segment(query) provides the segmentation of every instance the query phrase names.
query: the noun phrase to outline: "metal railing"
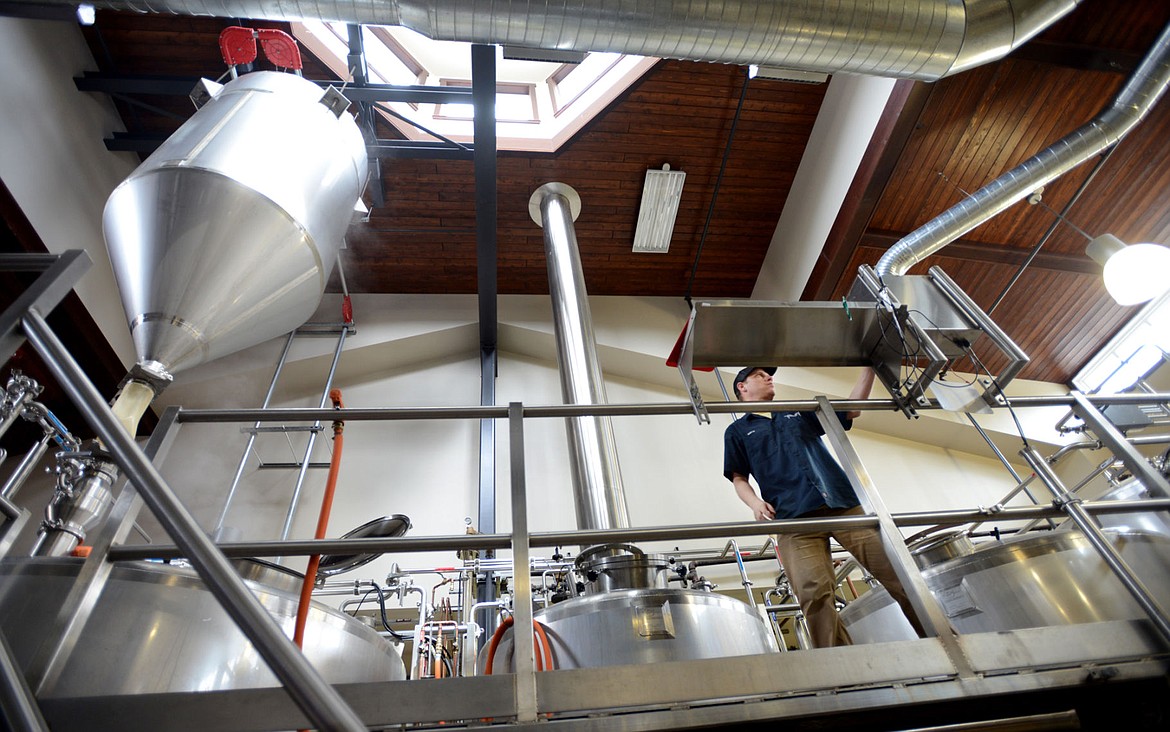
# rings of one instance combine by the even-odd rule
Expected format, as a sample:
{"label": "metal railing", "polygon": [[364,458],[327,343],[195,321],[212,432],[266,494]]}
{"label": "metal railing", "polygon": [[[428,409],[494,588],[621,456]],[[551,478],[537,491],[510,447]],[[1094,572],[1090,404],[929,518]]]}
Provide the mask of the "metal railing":
{"label": "metal railing", "polygon": [[[227,557],[293,556],[314,554],[511,548],[515,581],[516,671],[512,678],[516,721],[524,723],[538,720],[537,685],[531,631],[533,614],[531,581],[527,570],[531,547],[744,536],[868,526],[880,528],[883,544],[925,628],[940,641],[959,678],[973,673],[962,648],[951,631],[942,608],[928,590],[900,536],[899,527],[969,523],[985,515],[979,509],[891,514],[886,508],[834,412],[893,409],[891,400],[817,400],[756,403],[710,403],[708,412],[815,410],[868,515],[841,518],[740,522],[577,531],[535,532],[528,531],[523,424],[527,419],[578,416],[692,415],[690,403],[565,406],[527,406],[519,402],[504,406],[357,409],[167,410],[144,453],[120,426],[104,400],[47,325],[40,312],[62,298],[60,261],[53,260],[29,293],[0,316],[2,344],[15,350],[21,334],[29,339],[129,479],[107,521],[94,538],[92,550],[54,625],[58,639],[28,686],[21,687],[6,673],[2,697],[6,708],[36,709],[34,694],[42,693],[64,666],[115,561],[185,556],[315,727],[327,729],[366,729],[356,712],[318,674],[262,608],[227,561]],[[424,419],[507,419],[510,432],[512,533],[408,538],[213,543],[203,532],[152,464],[152,457],[163,454],[182,424],[216,422],[260,423],[329,420],[419,420]],[[1103,443],[1162,500],[1095,504],[1065,498],[1057,481],[1041,476],[1058,497],[1058,506],[1005,508],[1000,518],[1042,519],[1071,514],[1125,584],[1165,638],[1170,641],[1170,623],[1163,608],[1150,598],[1124,562],[1108,556],[1107,543],[1087,515],[1104,511],[1165,510],[1170,504],[1170,486],[1101,415],[1096,405],[1170,399],[1169,395],[1119,395],[1091,398],[1075,393],[1066,397],[1013,398],[1014,407],[1067,405],[1076,410]],[[148,506],[174,541],[175,545],[122,546],[142,502]],[[44,729],[43,721],[28,713],[23,720],[26,729]],[[2,668],[14,668],[9,655],[3,652]]]}

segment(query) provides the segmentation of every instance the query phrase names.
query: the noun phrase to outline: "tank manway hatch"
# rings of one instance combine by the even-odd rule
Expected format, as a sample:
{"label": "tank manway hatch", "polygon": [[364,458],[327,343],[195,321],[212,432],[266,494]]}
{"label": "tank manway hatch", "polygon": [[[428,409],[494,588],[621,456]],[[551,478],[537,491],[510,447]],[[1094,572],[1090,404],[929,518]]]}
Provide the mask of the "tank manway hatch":
{"label": "tank manway hatch", "polygon": [[[958,411],[982,411],[1001,400],[1000,392],[1028,361],[1027,355],[937,266],[924,276],[888,276],[880,283],[870,267],[863,266],[849,296],[838,302],[786,302],[751,300],[722,300],[694,301],[677,363],[699,421],[710,421],[691,368],[758,365],[810,367],[831,366],[871,366],[907,417],[916,416],[915,408],[928,403],[927,390],[950,360],[966,356],[973,344],[984,336],[1007,357],[1007,366],[995,377],[963,389],[932,389],[942,408]],[[907,379],[901,366],[912,362]]]}

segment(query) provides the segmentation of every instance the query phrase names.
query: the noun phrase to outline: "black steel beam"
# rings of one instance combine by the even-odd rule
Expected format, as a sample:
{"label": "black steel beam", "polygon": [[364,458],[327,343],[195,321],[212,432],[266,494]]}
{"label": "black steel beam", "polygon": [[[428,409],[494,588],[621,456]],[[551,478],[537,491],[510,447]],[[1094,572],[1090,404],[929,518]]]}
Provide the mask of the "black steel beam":
{"label": "black steel beam", "polygon": [[496,48],[488,45],[472,45],[472,100],[474,107],[474,164],[477,242],[477,268],[479,308],[480,342],[481,351],[495,351],[497,344],[497,239],[496,123],[495,112],[496,84]]}
{"label": "black steel beam", "polygon": [[404,140],[395,140],[391,141],[379,141],[372,145],[367,145],[367,151],[372,158],[394,158],[403,159],[410,158],[433,159],[472,160],[474,149],[470,146],[456,147],[440,142]]}
{"label": "black steel beam", "polygon": [[[86,71],[83,76],[74,78],[78,90],[109,93],[171,95],[187,96],[199,80],[197,77],[184,77],[120,74]],[[344,94],[352,102],[410,102],[434,104],[451,103],[469,104],[474,90],[464,87],[395,86],[381,84],[353,83],[346,86]],[[310,80],[322,86],[336,85],[341,82]]]}

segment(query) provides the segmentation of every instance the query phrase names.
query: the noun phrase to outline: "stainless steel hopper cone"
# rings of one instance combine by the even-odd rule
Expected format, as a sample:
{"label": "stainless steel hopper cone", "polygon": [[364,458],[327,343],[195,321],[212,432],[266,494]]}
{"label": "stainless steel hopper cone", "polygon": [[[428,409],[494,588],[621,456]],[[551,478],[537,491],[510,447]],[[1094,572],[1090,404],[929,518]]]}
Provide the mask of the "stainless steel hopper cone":
{"label": "stainless steel hopper cone", "polygon": [[272,72],[247,74],[214,91],[212,98],[109,196],[103,222],[106,242],[139,360],[173,373],[280,335],[302,324],[317,307],[367,174],[367,158],[362,134],[335,95],[296,75]]}

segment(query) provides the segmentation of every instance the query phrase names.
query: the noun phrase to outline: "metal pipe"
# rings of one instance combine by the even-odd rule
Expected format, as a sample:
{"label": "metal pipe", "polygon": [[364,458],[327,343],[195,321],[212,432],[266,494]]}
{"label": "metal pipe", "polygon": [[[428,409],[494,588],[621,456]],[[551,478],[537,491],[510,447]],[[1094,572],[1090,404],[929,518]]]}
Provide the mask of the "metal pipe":
{"label": "metal pipe", "polygon": [[741,579],[741,584],[747,594],[749,601],[751,600],[751,588],[753,584],[749,578],[736,540],[732,539],[727,542],[718,558],[725,558],[729,549],[734,551],[735,561],[739,571]]}
{"label": "metal pipe", "polygon": [[[214,536],[219,537],[224,525],[228,513],[246,466],[248,456],[251,451],[257,436],[256,432],[252,431],[249,435],[243,452],[234,475],[222,509],[212,532]],[[277,382],[285,364],[296,334],[295,328],[288,335],[260,409],[267,409],[274,393]],[[260,428],[261,422],[254,422],[253,431]]]}
{"label": "metal pipe", "polygon": [[[1001,499],[1000,504],[1005,504],[1022,491],[1034,505],[1040,504],[1027,487],[1030,480],[1023,480],[1018,474],[1002,452],[970,412],[965,415],[986,443],[1010,474],[1017,484],[1005,498]],[[1055,528],[1055,524],[1051,519],[1047,519],[1050,529]],[[979,522],[970,527],[974,529],[983,522]]]}
{"label": "metal pipe", "polygon": [[1165,641],[1170,642],[1170,617],[1128,565],[1083,506],[1080,499],[1070,494],[1050,467],[1033,447],[1025,447],[1021,453],[1049,490],[1076,524],[1090,544],[1094,547],[1125,588],[1150,618]]}
{"label": "metal pipe", "polygon": [[46,453],[53,438],[53,433],[45,433],[40,441],[33,445],[0,489],[0,498],[8,499],[19,489]]}
{"label": "metal pipe", "polygon": [[15,732],[48,732],[49,726],[41,713],[35,697],[13,655],[5,636],[0,632],[0,677],[3,681],[0,685],[0,717],[5,723],[6,728]]}
{"label": "metal pipe", "polygon": [[879,277],[904,274],[913,265],[1003,211],[1016,202],[1119,141],[1141,121],[1162,95],[1170,81],[1170,25],[1168,25],[1126,83],[1109,105],[1087,123],[999,177],[897,242],[882,256],[874,268]]}
{"label": "metal pipe", "polygon": [[[281,533],[281,540],[287,539],[294,518],[300,495],[309,466],[312,453],[320,427],[320,420],[313,424],[314,428],[310,433],[304,455],[298,473]],[[326,380],[318,408],[322,409],[329,400],[329,394],[346,338],[348,329],[343,327],[339,332],[338,340],[333,359]],[[341,410],[333,409],[334,414]],[[337,417],[338,422],[344,419]]]}
{"label": "metal pipe", "polygon": [[36,309],[29,309],[21,321],[25,335],[41,355],[58,382],[100,437],[165,529],[192,562],[201,577],[309,719],[323,729],[363,731],[367,728],[332,687],[322,679],[299,651],[286,637],[168,486],[162,477],[125,431],[106,403]]}
{"label": "metal pipe", "polygon": [[[507,408],[500,406],[468,406],[462,407],[376,408],[350,408],[342,410],[303,408],[249,409],[181,409],[179,416],[181,422],[199,423],[274,422],[289,422],[340,419],[348,421],[421,420],[440,419],[502,419],[507,417]],[[590,405],[537,405],[524,407],[525,418],[550,418],[588,416],[616,416],[693,415],[693,406],[688,402],[676,403],[600,404]],[[765,412],[784,411],[815,411],[818,403],[809,399],[765,402],[709,402],[704,405],[710,413],[729,414],[745,411]],[[1160,403],[1170,401],[1169,393],[1145,394],[1083,395],[1086,401],[1095,405]],[[1077,402],[1072,395],[1012,397],[1012,407],[1071,407]],[[893,400],[835,400],[831,402],[836,411],[889,411],[899,408]],[[916,404],[916,410],[940,409],[937,401],[929,400],[924,404]]]}
{"label": "metal pipe", "polygon": [[[565,403],[580,405],[606,404],[607,398],[597,352],[592,322],[573,223],[580,210],[580,199],[572,188],[562,183],[548,183],[537,189],[529,199],[530,216],[543,230],[562,392]],[[612,424],[608,417],[586,416],[566,420],[577,525],[583,529],[627,528],[630,524]]]}
{"label": "metal pipe", "polygon": [[[1123,462],[1128,470],[1140,481],[1152,497],[1165,498],[1170,496],[1170,482],[1151,466],[1148,460],[1134,448],[1133,444],[1094,406],[1094,400],[1079,392],[1073,391],[1071,395],[1074,400],[1074,411],[1090,431],[1109,448],[1111,452]],[[1157,402],[1170,401],[1170,399],[1158,398]]]}
{"label": "metal pipe", "polygon": [[[258,0],[219,0],[212,9],[202,0],[95,0],[94,7],[163,13],[224,16],[279,20],[319,19],[363,24],[402,25],[433,39],[574,51],[608,52],[747,65],[755,64],[804,70],[932,80],[1001,58],[1071,10],[1080,0],[919,0],[875,3],[862,0],[769,0],[733,5],[645,0],[596,0],[589,2],[484,3],[473,0],[379,0],[357,3],[340,0],[285,0],[277,4]],[[74,0],[17,0],[17,4],[76,4]]]}

